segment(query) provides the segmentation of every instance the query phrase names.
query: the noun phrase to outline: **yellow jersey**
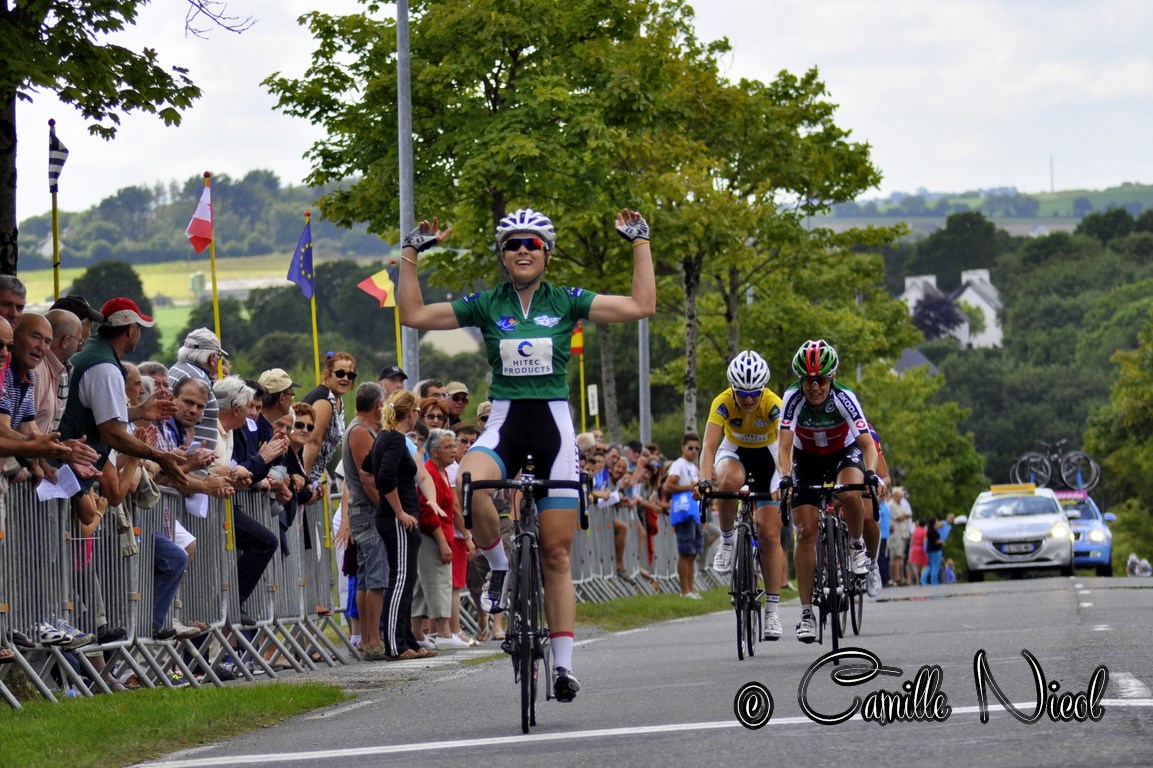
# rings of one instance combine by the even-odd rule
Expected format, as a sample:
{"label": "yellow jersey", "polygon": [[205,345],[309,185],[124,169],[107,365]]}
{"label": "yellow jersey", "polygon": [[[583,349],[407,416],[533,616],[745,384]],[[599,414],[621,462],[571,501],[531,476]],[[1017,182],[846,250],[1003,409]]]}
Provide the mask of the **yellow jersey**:
{"label": "yellow jersey", "polygon": [[780,424],[782,399],[766,387],[756,409],[747,415],[737,404],[732,388],[730,387],[717,396],[711,405],[707,423],[717,424],[723,426],[725,437],[740,447],[752,448],[767,447],[776,443]]}

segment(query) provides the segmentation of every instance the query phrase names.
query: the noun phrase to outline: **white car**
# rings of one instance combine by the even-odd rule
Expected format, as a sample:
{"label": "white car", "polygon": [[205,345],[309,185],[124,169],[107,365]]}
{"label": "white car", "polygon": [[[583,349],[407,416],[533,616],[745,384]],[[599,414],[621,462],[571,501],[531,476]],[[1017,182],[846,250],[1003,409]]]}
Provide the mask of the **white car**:
{"label": "white car", "polygon": [[1074,535],[1065,511],[1052,490],[1028,484],[995,485],[978,496],[968,516],[957,517],[955,523],[965,524],[963,539],[969,581],[982,581],[988,571],[1020,571],[1034,569],[1055,569],[1065,576],[1073,575],[1073,551]]}

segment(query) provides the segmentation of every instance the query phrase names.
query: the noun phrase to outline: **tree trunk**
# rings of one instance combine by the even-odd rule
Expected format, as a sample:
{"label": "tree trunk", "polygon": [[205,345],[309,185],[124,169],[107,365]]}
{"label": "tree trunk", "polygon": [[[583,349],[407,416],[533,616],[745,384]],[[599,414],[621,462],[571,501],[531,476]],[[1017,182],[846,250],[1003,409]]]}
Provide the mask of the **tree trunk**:
{"label": "tree trunk", "polygon": [[736,266],[730,266],[728,272],[728,287],[725,293],[725,315],[728,332],[728,354],[726,363],[732,360],[740,350],[740,324],[739,320],[740,294],[740,276]]}
{"label": "tree trunk", "polygon": [[603,323],[596,324],[602,376],[603,402],[602,412],[605,418],[605,428],[612,444],[623,445],[622,433],[616,391],[614,357],[614,350],[611,325]]}
{"label": "tree trunk", "polygon": [[16,122],[16,102],[15,93],[0,93],[0,158],[0,274],[16,275],[18,262],[18,242],[16,204],[17,173],[16,164],[17,131]]}
{"label": "tree trunk", "polygon": [[703,254],[697,253],[682,259],[683,283],[685,294],[685,324],[686,358],[684,401],[685,406],[684,421],[686,432],[697,432],[697,404],[698,400],[697,385],[697,353],[698,319],[696,301],[700,284]]}

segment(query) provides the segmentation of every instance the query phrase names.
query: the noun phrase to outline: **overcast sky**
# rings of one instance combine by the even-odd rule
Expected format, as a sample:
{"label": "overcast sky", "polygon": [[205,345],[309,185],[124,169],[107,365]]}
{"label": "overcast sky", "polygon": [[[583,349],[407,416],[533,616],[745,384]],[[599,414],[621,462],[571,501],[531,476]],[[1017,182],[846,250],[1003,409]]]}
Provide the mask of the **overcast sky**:
{"label": "overcast sky", "polygon": [[[725,76],[771,81],[782,68],[799,74],[816,65],[838,108],[836,122],[873,147],[873,158],[885,179],[864,198],[925,189],[944,193],[1013,185],[1023,192],[1049,191],[1052,176],[1056,189],[1100,189],[1126,182],[1153,183],[1153,43],[1153,2],[1135,0],[697,0],[697,35],[706,41],[728,36],[733,49],[723,63]],[[315,6],[332,13],[358,10],[355,0],[228,0],[232,13],[256,17],[257,24],[241,36],[215,30],[207,40],[183,36],[183,13],[169,0],[144,8],[138,27],[118,41],[135,49],[155,47],[166,65],[185,65],[204,93],[179,128],[167,128],[155,117],[140,113],[125,117],[115,142],[89,137],[79,113],[45,93],[18,105],[19,218],[47,211],[47,119],[56,118],[58,134],[72,152],[61,179],[60,208],[81,211],[126,186],[182,180],[207,170],[239,177],[254,169],[272,169],[285,185],[300,185],[309,167],[301,156],[320,134],[318,128],[278,112],[260,82],[275,70],[294,77],[304,73],[313,45],[294,19]]]}

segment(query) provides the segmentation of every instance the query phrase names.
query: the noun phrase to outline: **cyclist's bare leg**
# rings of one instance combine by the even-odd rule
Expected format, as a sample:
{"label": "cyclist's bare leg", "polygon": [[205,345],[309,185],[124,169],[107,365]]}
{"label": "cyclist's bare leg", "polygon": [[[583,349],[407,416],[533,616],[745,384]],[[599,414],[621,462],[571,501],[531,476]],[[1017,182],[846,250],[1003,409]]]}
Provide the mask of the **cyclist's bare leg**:
{"label": "cyclist's bare leg", "polygon": [[880,529],[879,522],[872,517],[871,510],[871,504],[862,497],[863,531],[866,547],[871,559],[875,561],[879,553],[880,533]]}
{"label": "cyclist's bare leg", "polygon": [[[715,470],[716,482],[717,489],[721,491],[738,491],[745,482],[746,474],[744,467],[739,461],[730,457],[726,457],[720,461]],[[718,521],[722,532],[733,530],[735,523],[737,502],[733,500],[718,500]]]}
{"label": "cyclist's bare leg", "polygon": [[[575,610],[576,600],[571,571],[571,556],[574,537],[577,526],[578,514],[575,509],[555,508],[541,511],[539,516],[540,528],[540,547],[545,593],[545,610],[550,632],[554,637],[554,666],[572,669],[571,653],[575,624]],[[557,635],[563,636],[568,642],[561,642]]]}
{"label": "cyclist's bare leg", "polygon": [[818,509],[813,505],[794,506],[791,511],[796,533],[796,541],[794,555],[794,562],[797,578],[798,595],[802,605],[811,605],[816,553]]}
{"label": "cyclist's bare leg", "polygon": [[[489,560],[490,567],[494,564],[488,554],[498,551],[504,556],[499,527],[499,516],[492,499],[492,490],[479,490],[472,494],[472,531],[474,540],[477,546]],[[457,478],[457,493],[460,498],[463,474],[469,471],[473,480],[501,480],[502,476],[498,465],[490,456],[482,452],[470,452],[465,455],[460,467]],[[507,564],[507,556],[503,560]]]}
{"label": "cyclist's bare leg", "polygon": [[779,596],[782,582],[783,565],[785,561],[785,553],[781,545],[780,532],[782,523],[778,505],[763,505],[756,508],[755,513],[758,546],[761,562],[761,568],[765,583],[765,593]]}
{"label": "cyclist's bare leg", "polygon": [[[855,541],[863,537],[863,515],[864,506],[859,492],[841,493],[838,498],[842,505],[850,536]],[[864,479],[863,473],[854,467],[848,467],[838,472],[837,483],[842,485],[863,483]]]}

